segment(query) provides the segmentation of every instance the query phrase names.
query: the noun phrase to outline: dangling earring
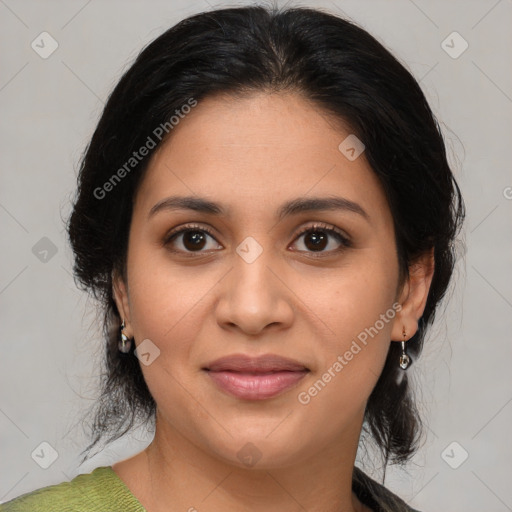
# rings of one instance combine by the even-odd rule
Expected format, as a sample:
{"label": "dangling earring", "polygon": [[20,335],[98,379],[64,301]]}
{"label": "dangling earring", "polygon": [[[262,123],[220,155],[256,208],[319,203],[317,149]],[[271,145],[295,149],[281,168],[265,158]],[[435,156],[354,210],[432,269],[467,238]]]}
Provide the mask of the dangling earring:
{"label": "dangling earring", "polygon": [[121,339],[118,343],[118,348],[121,353],[125,353],[125,354],[129,352],[131,348],[132,342],[124,333],[123,331],[125,327],[125,323],[124,318],[121,327]]}
{"label": "dangling earring", "polygon": [[403,333],[402,333],[404,338],[402,342],[402,353],[400,356],[399,361],[399,365],[404,371],[408,368],[412,361],[410,357],[406,352],[406,348],[405,346],[406,342],[405,337],[406,339],[406,333],[404,325],[403,328]]}

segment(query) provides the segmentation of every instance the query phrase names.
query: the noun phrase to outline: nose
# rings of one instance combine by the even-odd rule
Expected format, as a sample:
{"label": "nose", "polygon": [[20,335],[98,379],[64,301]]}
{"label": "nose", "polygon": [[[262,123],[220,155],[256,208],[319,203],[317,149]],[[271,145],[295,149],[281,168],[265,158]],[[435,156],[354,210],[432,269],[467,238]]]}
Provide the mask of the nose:
{"label": "nose", "polygon": [[237,254],[234,257],[234,267],[222,281],[221,295],[217,305],[216,314],[218,323],[223,329],[238,330],[248,335],[255,336],[271,329],[280,330],[288,327],[293,323],[294,310],[292,305],[293,293],[287,285],[278,264],[270,251],[265,250],[252,262]]}

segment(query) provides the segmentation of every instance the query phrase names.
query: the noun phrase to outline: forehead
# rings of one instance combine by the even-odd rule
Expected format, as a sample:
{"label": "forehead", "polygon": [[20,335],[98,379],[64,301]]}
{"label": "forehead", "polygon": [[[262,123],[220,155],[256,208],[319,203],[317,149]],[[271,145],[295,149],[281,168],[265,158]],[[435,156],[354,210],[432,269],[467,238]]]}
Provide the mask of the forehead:
{"label": "forehead", "polygon": [[170,136],[152,157],[137,196],[136,209],[148,212],[154,204],[168,195],[195,195],[211,198],[238,212],[249,209],[253,212],[298,196],[336,194],[366,205],[365,210],[386,209],[387,204],[378,179],[362,154],[352,162],[340,151],[339,146],[351,133],[348,126],[330,116],[322,109],[297,94],[284,93],[276,94],[258,93],[246,97],[218,96],[203,100],[175,126]]}

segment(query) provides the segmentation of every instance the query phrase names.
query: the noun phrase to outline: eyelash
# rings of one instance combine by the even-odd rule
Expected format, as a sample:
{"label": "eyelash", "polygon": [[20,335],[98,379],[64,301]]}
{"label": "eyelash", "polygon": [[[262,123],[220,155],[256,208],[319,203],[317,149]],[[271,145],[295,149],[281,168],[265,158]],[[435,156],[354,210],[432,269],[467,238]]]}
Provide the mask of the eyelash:
{"label": "eyelash", "polygon": [[[340,231],[335,227],[331,225],[322,223],[316,223],[313,225],[307,226],[297,233],[294,241],[309,232],[322,231],[329,234],[337,239],[341,243],[341,247],[337,249],[328,251],[321,251],[317,252],[313,251],[296,251],[299,252],[305,252],[319,258],[328,255],[332,255],[352,246],[351,241]],[[166,235],[163,244],[164,246],[168,246],[177,237],[181,234],[191,231],[197,231],[206,233],[216,241],[214,234],[208,227],[192,224],[190,225],[186,225],[177,230],[173,230]],[[204,251],[186,251],[170,249],[172,252],[185,254],[189,257],[196,257],[201,255]]]}

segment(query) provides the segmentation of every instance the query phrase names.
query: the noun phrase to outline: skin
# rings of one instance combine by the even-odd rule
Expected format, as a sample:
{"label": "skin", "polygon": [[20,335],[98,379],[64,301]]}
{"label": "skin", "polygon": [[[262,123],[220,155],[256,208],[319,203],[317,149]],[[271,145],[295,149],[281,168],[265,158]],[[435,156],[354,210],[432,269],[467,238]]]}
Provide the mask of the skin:
{"label": "skin", "polygon": [[[148,338],[161,352],[149,366],[141,364],[144,377],[157,404],[156,433],[150,445],[136,456],[113,465],[114,470],[149,512],[170,511],[352,511],[367,510],[351,491],[351,479],[366,402],[382,370],[390,342],[414,336],[425,305],[433,271],[432,254],[416,261],[408,281],[400,288],[392,218],[382,187],[363,155],[350,162],[337,147],[351,132],[301,96],[289,93],[272,94],[260,92],[241,98],[220,96],[204,99],[174,129],[171,136],[154,155],[136,196],[130,232],[127,260],[127,280],[115,275],[113,291],[118,309],[126,323],[125,333],[139,343]],[[232,354],[276,354],[297,360],[311,370],[297,386],[272,399],[255,402],[241,400],[221,392],[201,369],[216,358]],[[297,401],[298,392],[307,391],[349,347],[358,334],[371,326],[397,301],[402,308],[306,406]],[[283,202],[301,197],[323,197],[337,195],[358,203],[370,218],[345,210],[303,212],[278,220],[275,214]],[[148,213],[157,202],[171,195],[200,196],[221,204],[228,212],[221,216],[187,210],[161,211],[148,219]],[[307,234],[298,236],[299,230],[318,222],[338,227],[352,242],[347,248],[331,235],[318,258]],[[167,247],[163,242],[170,229],[191,223],[212,229],[214,239],[207,234],[201,253],[193,252],[180,235]],[[235,250],[247,236],[254,237],[264,252],[249,264]],[[236,454],[250,441],[261,458],[249,468]]]}

